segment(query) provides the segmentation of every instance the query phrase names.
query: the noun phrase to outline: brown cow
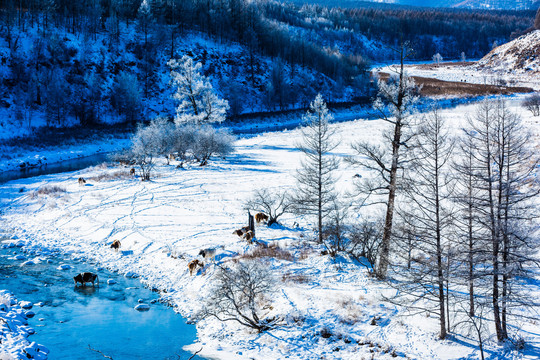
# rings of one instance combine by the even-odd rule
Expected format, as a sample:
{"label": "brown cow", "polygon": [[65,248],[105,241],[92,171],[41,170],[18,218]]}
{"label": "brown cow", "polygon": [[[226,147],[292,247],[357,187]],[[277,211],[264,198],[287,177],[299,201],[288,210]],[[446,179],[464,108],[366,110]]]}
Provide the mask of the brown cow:
{"label": "brown cow", "polygon": [[237,229],[239,230],[234,230],[233,233],[234,234],[238,236],[239,237],[243,237],[244,233],[245,232],[241,230],[243,229]]}
{"label": "brown cow", "polygon": [[201,262],[197,259],[196,259],[189,262],[188,267],[188,268],[190,272],[190,276],[192,276],[193,271],[196,271],[198,266],[199,267],[203,268],[204,267],[204,263]]}
{"label": "brown cow", "polygon": [[246,232],[243,237],[247,242],[251,244],[254,237],[255,237],[255,233],[254,235],[253,231],[250,230]]}
{"label": "brown cow", "polygon": [[121,242],[118,240],[114,240],[112,244],[111,243],[110,248],[115,249],[115,251],[119,251],[118,250],[121,246]]}
{"label": "brown cow", "polygon": [[84,178],[80,177],[78,179],[78,184],[81,186],[83,186],[86,182]]}
{"label": "brown cow", "polygon": [[96,280],[99,286],[99,281],[98,276],[99,275],[88,272],[84,272],[77,275],[73,278],[76,286],[77,286],[77,283],[80,283],[82,287],[83,285],[84,287],[87,282],[91,282],[93,287]]}
{"label": "brown cow", "polygon": [[268,215],[265,214],[261,212],[260,212],[256,214],[255,217],[256,222],[259,223],[268,221],[269,218]]}
{"label": "brown cow", "polygon": [[130,175],[135,175],[135,168],[131,168],[130,173]]}

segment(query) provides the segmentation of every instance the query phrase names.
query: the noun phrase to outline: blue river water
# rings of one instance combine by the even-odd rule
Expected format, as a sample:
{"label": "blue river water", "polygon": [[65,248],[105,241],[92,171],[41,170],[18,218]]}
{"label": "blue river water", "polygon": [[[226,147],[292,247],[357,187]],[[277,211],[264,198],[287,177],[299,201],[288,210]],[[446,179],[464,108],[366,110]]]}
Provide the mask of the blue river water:
{"label": "blue river water", "polygon": [[[34,265],[22,265],[25,260],[13,260],[14,255],[22,255],[30,259],[34,258],[16,248],[0,249],[0,289],[10,290],[20,300],[29,301],[35,304],[42,302],[43,306],[34,306],[35,317],[29,319],[29,325],[37,331],[28,338],[50,349],[49,359],[64,359],[83,360],[104,359],[106,355],[116,360],[129,359],[188,359],[192,354],[182,350],[182,346],[193,343],[196,339],[195,325],[187,324],[184,319],[171,308],[159,301],[159,294],[145,287],[136,279],[132,279],[82,262],[72,261],[61,261],[49,256],[49,262],[41,261]],[[94,287],[90,284],[84,287],[74,285],[73,276],[86,270],[99,274],[100,285]],[[149,311],[139,312],[134,308],[141,301],[151,306]],[[71,265],[71,270],[58,270],[59,263]],[[117,282],[112,285],[107,285],[107,279],[112,279]],[[90,350],[88,346],[103,353]]]}

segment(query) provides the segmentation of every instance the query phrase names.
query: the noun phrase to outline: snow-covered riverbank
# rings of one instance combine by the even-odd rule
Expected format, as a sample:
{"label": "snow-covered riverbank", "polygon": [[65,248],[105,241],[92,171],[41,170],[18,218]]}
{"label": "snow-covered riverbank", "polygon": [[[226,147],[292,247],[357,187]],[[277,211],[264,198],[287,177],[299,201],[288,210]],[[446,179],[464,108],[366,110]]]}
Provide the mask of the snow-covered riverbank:
{"label": "snow-covered riverbank", "polygon": [[28,326],[28,318],[35,316],[32,310],[33,304],[26,301],[18,300],[9,290],[0,290],[0,359],[5,360],[25,359],[28,358],[42,360],[46,359],[49,352],[47,348],[28,339],[35,331],[32,327]]}
{"label": "snow-covered riverbank", "polygon": [[[187,265],[203,248],[220,247],[216,262],[221,265],[252,254],[257,245],[248,245],[231,232],[246,224],[245,203],[255,189],[268,188],[272,191],[292,188],[295,182],[294,175],[302,157],[297,147],[301,132],[294,130],[266,134],[238,140],[236,153],[224,160],[216,160],[208,166],[182,169],[160,163],[151,182],[142,182],[124,174],[125,169],[98,166],[80,172],[50,175],[0,185],[1,221],[6,230],[24,240],[30,249],[60,249],[64,253],[81,256],[123,273],[134,272],[146,283],[161,290],[185,317],[193,317],[201,308],[211,289],[217,265],[207,264],[204,272],[190,277]],[[355,359],[404,357],[422,359],[453,359],[477,356],[475,338],[461,337],[455,341],[437,341],[437,320],[421,314],[402,318],[400,309],[383,301],[381,295],[390,291],[369,276],[365,268],[349,258],[332,259],[321,254],[322,249],[310,242],[312,224],[307,220],[288,214],[280,226],[256,228],[258,240],[281,248],[280,256],[272,257],[258,256],[255,261],[266,263],[277,283],[267,315],[282,319],[279,327],[261,334],[244,328],[234,322],[221,322],[211,317],[198,322],[198,342],[188,348],[194,352],[202,348],[200,355],[222,359]],[[333,153],[342,159],[351,153],[350,144],[354,141],[380,138],[386,123],[379,120],[359,120],[335,125],[341,143]],[[474,105],[465,105],[455,109],[441,111],[456,132],[463,124],[467,113],[474,114]],[[360,170],[342,163],[337,187],[342,193],[351,187],[354,177]],[[520,325],[527,343],[540,347],[540,335],[534,321]],[[538,124],[513,102],[512,109],[522,113],[528,125],[537,129],[534,141],[538,142]],[[534,359],[534,354],[507,351],[508,358]],[[121,251],[114,252],[108,247],[115,238],[122,242]],[[495,352],[500,350],[495,341],[486,340],[486,349]],[[77,179],[80,175],[87,179],[87,186],[78,186]]]}

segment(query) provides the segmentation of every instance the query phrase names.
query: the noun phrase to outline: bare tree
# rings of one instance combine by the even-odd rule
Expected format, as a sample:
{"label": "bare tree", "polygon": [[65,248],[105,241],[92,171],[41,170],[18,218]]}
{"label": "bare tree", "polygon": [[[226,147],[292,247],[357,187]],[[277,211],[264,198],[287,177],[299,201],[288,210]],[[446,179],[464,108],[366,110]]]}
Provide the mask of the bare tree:
{"label": "bare tree", "polygon": [[[452,211],[449,201],[453,187],[452,178],[449,174],[449,161],[453,148],[453,143],[449,137],[447,127],[438,110],[434,109],[429,115],[423,118],[418,128],[412,149],[412,156],[410,165],[405,174],[405,179],[403,209],[400,213],[405,215],[401,219],[415,238],[415,254],[422,260],[414,262],[411,266],[408,253],[396,253],[400,257],[407,257],[406,261],[396,262],[393,267],[393,275],[401,292],[411,298],[419,298],[438,304],[433,312],[438,315],[440,327],[439,338],[444,339],[447,333],[446,292],[448,277],[447,271],[449,259],[445,251],[451,240]],[[405,237],[412,235],[406,232]]]}
{"label": "bare tree", "polygon": [[150,180],[151,171],[152,171],[155,165],[155,161],[157,157],[168,153],[170,150],[172,142],[171,134],[173,134],[169,126],[170,126],[165,119],[156,119],[149,125],[145,127],[139,127],[132,139],[132,145],[130,149],[130,155],[131,157],[139,167],[142,180],[146,181]]}
{"label": "bare tree", "polygon": [[259,210],[269,215],[269,218],[267,224],[269,226],[278,222],[279,217],[291,210],[292,205],[289,193],[287,191],[275,190],[271,190],[267,188],[257,189],[251,198],[247,201],[246,206],[247,209]]}
{"label": "bare tree", "polygon": [[534,116],[540,116],[540,94],[535,92],[524,100],[522,104],[524,108],[531,112]]}
{"label": "bare tree", "polygon": [[[408,132],[410,124],[410,117],[417,99],[417,88],[414,82],[406,73],[404,67],[404,61],[413,54],[408,44],[404,44],[397,51],[400,57],[400,68],[394,69],[388,81],[378,80],[378,96],[374,104],[374,108],[382,119],[390,124],[392,128],[384,134],[385,146],[376,145],[366,142],[359,142],[351,145],[357,156],[347,159],[352,164],[376,172],[375,178],[368,178],[357,183],[357,192],[363,196],[362,205],[366,205],[369,198],[373,195],[377,196],[375,203],[383,202],[386,207],[385,223],[379,260],[376,268],[378,278],[386,277],[389,261],[390,246],[395,205],[398,186],[399,170],[403,167],[404,161],[401,148],[406,146],[412,135]],[[381,196],[387,199],[381,201]]]}
{"label": "bare tree", "polygon": [[456,225],[456,237],[457,245],[461,254],[457,260],[463,265],[456,270],[456,278],[464,280],[468,289],[468,301],[469,307],[468,316],[475,317],[475,280],[480,277],[479,271],[480,265],[486,261],[485,240],[488,237],[486,231],[477,215],[478,201],[480,194],[475,174],[476,168],[476,163],[474,157],[476,147],[472,138],[472,134],[467,134],[459,139],[458,156],[454,161],[452,166],[455,173],[456,185],[454,195],[454,201],[456,204],[456,214],[454,221]]}
{"label": "bare tree", "polygon": [[310,109],[305,116],[306,126],[302,128],[302,143],[298,145],[300,151],[304,154],[305,158],[297,172],[297,193],[293,195],[294,208],[296,212],[317,218],[316,219],[319,244],[323,242],[324,221],[333,209],[334,203],[336,199],[334,171],[338,168],[338,160],[329,153],[337,146],[334,138],[335,130],[330,128],[328,122],[331,117],[320,93],[311,104]]}
{"label": "bare tree", "polygon": [[276,318],[264,318],[270,305],[270,296],[274,288],[275,281],[272,277],[270,271],[262,263],[255,261],[239,262],[231,267],[220,267],[215,278],[215,287],[212,293],[206,300],[202,311],[198,314],[198,318],[214,317],[221,321],[235,321],[243,325],[257,330],[261,332],[272,328],[276,323]]}
{"label": "bare tree", "polygon": [[538,245],[538,240],[530,235],[530,222],[537,214],[531,199],[539,194],[538,184],[534,180],[533,172],[539,164],[538,157],[528,146],[528,136],[521,124],[521,119],[515,114],[511,112],[502,100],[493,102],[485,102],[480,105],[474,118],[470,120],[470,129],[467,133],[476,148],[474,153],[476,186],[479,191],[477,213],[483,227],[488,235],[487,244],[490,255],[489,259],[490,271],[486,275],[491,277],[491,300],[497,339],[502,342],[508,338],[507,323],[513,307],[523,307],[527,304],[519,290],[521,282],[531,276],[526,267],[536,262],[530,257],[531,249]]}
{"label": "bare tree", "polygon": [[234,149],[234,136],[226,129],[216,129],[209,125],[205,125],[197,128],[194,134],[195,137],[191,146],[191,151],[201,167],[207,165],[210,158],[215,155],[224,156],[230,154]]}
{"label": "bare tree", "polygon": [[[364,264],[369,270],[370,266],[373,272],[375,272],[375,265],[380,253],[382,235],[384,226],[384,220],[381,216],[380,218],[370,219],[364,219],[357,224],[353,226],[350,236],[350,241],[348,245],[347,252],[358,261]],[[368,265],[362,259],[363,258],[367,259]]]}

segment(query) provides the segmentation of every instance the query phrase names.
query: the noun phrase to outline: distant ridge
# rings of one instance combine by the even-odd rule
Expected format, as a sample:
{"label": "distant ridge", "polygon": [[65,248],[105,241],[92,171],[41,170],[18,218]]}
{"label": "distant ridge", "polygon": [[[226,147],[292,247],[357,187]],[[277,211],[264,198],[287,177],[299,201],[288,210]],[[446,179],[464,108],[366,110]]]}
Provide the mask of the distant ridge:
{"label": "distant ridge", "polygon": [[487,69],[501,72],[512,73],[540,73],[540,30],[536,30],[500,46],[494,49],[480,60],[478,61],[477,66],[481,69]]}
{"label": "distant ridge", "polygon": [[540,3],[538,0],[288,0],[297,4],[318,4],[331,7],[334,6],[351,8],[354,7],[377,6],[399,6],[422,7],[447,8],[477,9],[500,10],[527,10],[536,9]]}

